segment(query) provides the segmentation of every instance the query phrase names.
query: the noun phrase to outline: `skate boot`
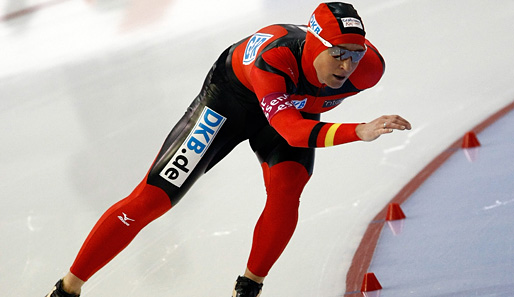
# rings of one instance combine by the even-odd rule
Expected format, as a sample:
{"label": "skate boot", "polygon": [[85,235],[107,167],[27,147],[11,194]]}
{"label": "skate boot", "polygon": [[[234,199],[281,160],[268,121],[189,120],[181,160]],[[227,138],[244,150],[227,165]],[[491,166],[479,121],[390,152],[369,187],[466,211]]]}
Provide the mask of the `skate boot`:
{"label": "skate boot", "polygon": [[236,282],[232,297],[256,297],[260,296],[263,284],[260,284],[248,278],[243,276],[239,276]]}
{"label": "skate boot", "polygon": [[62,283],[63,282],[61,278],[55,285],[50,293],[45,296],[46,297],[78,297],[81,295],[79,294],[71,294],[64,291]]}

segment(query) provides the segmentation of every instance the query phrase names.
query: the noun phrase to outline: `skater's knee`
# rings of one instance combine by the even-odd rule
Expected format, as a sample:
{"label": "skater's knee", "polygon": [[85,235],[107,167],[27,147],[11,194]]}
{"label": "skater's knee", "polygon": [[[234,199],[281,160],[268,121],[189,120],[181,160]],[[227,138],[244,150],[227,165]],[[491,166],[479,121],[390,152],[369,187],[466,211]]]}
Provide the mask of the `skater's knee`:
{"label": "skater's knee", "polygon": [[134,214],[133,216],[137,216],[144,222],[149,222],[159,217],[168,211],[172,206],[169,198],[165,191],[155,186],[150,185],[143,181],[122,203],[124,205],[123,209]]}

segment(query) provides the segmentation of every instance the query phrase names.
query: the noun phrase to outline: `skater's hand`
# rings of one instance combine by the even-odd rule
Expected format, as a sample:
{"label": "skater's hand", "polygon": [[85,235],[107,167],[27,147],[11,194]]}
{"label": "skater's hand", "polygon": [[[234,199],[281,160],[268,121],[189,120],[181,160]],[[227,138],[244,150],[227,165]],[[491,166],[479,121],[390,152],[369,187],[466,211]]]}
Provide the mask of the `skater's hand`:
{"label": "skater's hand", "polygon": [[411,125],[408,121],[397,115],[384,115],[368,123],[358,125],[355,130],[356,134],[360,138],[364,141],[372,141],[376,139],[383,134],[391,133],[395,130],[411,130]]}

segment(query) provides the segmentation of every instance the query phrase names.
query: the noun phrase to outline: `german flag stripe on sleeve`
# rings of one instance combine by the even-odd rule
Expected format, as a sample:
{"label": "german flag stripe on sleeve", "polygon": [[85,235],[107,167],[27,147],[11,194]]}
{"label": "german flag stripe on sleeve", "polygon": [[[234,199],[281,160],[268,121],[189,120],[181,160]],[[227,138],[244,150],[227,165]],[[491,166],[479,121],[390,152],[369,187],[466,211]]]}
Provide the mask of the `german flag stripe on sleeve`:
{"label": "german flag stripe on sleeve", "polygon": [[327,147],[337,145],[344,143],[360,140],[355,133],[355,128],[357,124],[350,124],[332,123],[320,122],[313,127],[310,134],[308,142],[308,147],[314,148],[317,147]]}
{"label": "german flag stripe on sleeve", "polygon": [[320,122],[314,126],[310,134],[308,142],[308,147],[313,148],[317,147],[317,142],[319,134],[321,130],[326,124],[327,123]]}
{"label": "german flag stripe on sleeve", "polygon": [[332,124],[328,130],[328,131],[325,137],[324,146],[326,147],[333,146],[334,144],[334,140],[336,133],[337,130],[341,124]]}

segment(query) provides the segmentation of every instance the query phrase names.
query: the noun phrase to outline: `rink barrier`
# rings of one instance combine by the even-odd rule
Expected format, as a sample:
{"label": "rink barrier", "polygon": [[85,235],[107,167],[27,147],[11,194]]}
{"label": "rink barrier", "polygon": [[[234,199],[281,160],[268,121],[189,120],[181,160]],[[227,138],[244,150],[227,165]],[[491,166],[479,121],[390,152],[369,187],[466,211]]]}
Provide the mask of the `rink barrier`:
{"label": "rink barrier", "polygon": [[[362,296],[369,297],[370,295],[360,291],[363,285],[362,280],[367,275],[379,237],[385,223],[389,205],[394,204],[400,205],[404,202],[443,164],[458,150],[472,148],[479,146],[479,142],[477,137],[476,144],[473,139],[468,139],[475,137],[486,128],[507,114],[514,109],[514,100],[511,103],[490,116],[453,143],[445,150],[429,163],[393,197],[389,204],[380,211],[369,224],[353,257],[352,262],[346,276],[346,291],[345,296]],[[476,146],[464,147],[465,141],[470,142],[465,146],[472,145]]]}

